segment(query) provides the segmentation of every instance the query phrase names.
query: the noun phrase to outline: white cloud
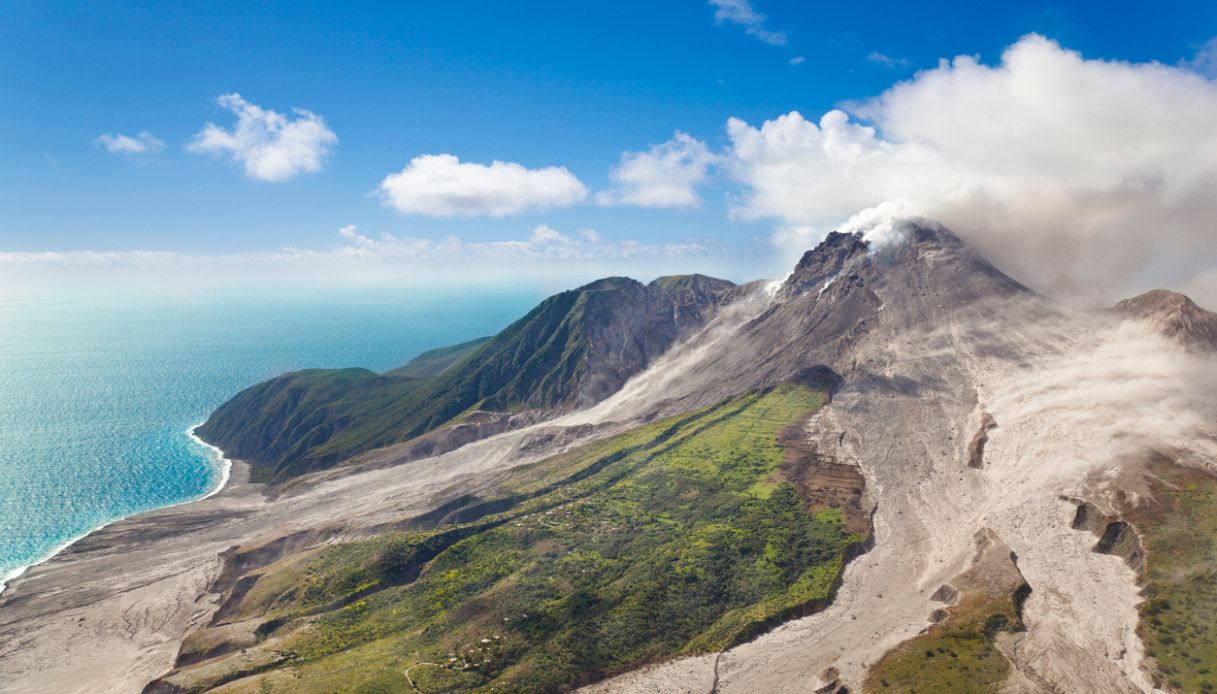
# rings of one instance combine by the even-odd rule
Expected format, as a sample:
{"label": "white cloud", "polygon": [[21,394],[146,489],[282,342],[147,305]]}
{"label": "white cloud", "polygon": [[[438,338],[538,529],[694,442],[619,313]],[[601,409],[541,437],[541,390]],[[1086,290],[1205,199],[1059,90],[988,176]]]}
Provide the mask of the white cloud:
{"label": "white cloud", "polygon": [[709,4],[715,8],[715,20],[719,23],[726,22],[742,26],[747,34],[765,43],[773,45],[786,45],[787,37],[784,31],[775,31],[765,28],[766,15],[756,10],[749,0],[709,0]]}
{"label": "white cloud", "polygon": [[878,51],[873,51],[867,55],[866,60],[873,63],[892,69],[899,68],[903,68],[908,66],[908,61],[904,58],[894,58]]}
{"label": "white cloud", "polygon": [[542,210],[570,206],[583,200],[587,195],[587,189],[567,168],[554,166],[531,170],[517,163],[496,161],[488,165],[461,162],[456,156],[449,154],[416,156],[402,171],[386,176],[377,190],[385,202],[399,212],[439,217],[485,215],[500,217],[532,210]]}
{"label": "white cloud", "polygon": [[373,237],[360,233],[355,225],[347,225],[337,232],[346,242],[336,247],[315,249],[288,247],[279,251],[232,254],[196,254],[173,251],[92,251],[0,252],[0,266],[135,267],[165,267],[176,266],[209,267],[289,264],[298,261],[318,261],[334,263],[401,262],[456,264],[475,262],[591,260],[653,258],[702,257],[723,251],[719,246],[698,242],[652,244],[631,240],[609,241],[592,229],[579,230],[576,238],[562,233],[543,223],[534,227],[524,239],[471,242],[454,235],[439,239],[383,234]]}
{"label": "white cloud", "polygon": [[1207,41],[1190,60],[1184,62],[1184,66],[1207,77],[1217,79],[1217,36]]}
{"label": "white cloud", "polygon": [[706,144],[682,132],[678,131],[670,141],[653,146],[645,152],[627,152],[622,154],[620,162],[609,174],[615,189],[597,194],[596,201],[603,205],[631,205],[656,208],[678,208],[699,206],[701,200],[695,189],[706,179],[709,167],[717,161],[716,155],[712,154]]}
{"label": "white cloud", "polygon": [[677,243],[643,243],[636,240],[609,240],[589,228],[567,235],[547,225],[534,226],[523,238],[488,241],[467,241],[455,235],[437,239],[384,233],[374,236],[362,234],[354,224],[338,229],[339,245],[316,248],[287,247],[276,251],[229,254],[205,254],[170,251],[96,251],[0,252],[0,287],[29,289],[47,285],[53,277],[72,286],[108,287],[123,280],[151,281],[156,288],[179,284],[193,293],[201,284],[214,285],[219,277],[238,281],[296,281],[315,288],[326,282],[357,283],[420,281],[471,283],[508,280],[540,283],[563,289],[567,284],[625,272],[652,276],[680,271],[718,272],[740,267],[741,258],[712,243],[693,241]]}
{"label": "white cloud", "polygon": [[1087,59],[1033,34],[1008,48],[998,66],[986,66],[971,57],[958,57],[851,108],[853,116],[837,109],[812,122],[795,111],[754,127],[735,118],[726,127],[732,144],[726,167],[745,189],[731,213],[743,219],[776,218],[788,226],[813,227],[823,233],[863,210],[931,216],[951,226],[1018,279],[1064,294],[1090,292],[1086,298],[1107,301],[1147,277],[1180,284],[1214,265],[1217,249],[1217,84],[1183,68]]}
{"label": "white cloud", "polygon": [[360,233],[354,225],[344,227],[337,233],[349,243],[334,249],[318,250],[286,249],[285,253],[291,257],[312,258],[447,262],[554,260],[591,260],[705,256],[720,249],[700,242],[645,244],[634,240],[608,241],[595,230],[585,229],[577,232],[577,237],[564,234],[545,224],[534,226],[525,239],[476,242],[467,242],[456,236],[449,236],[439,240],[384,233],[374,238]]}
{"label": "white cloud", "polygon": [[106,133],[101,135],[94,140],[95,146],[101,147],[111,154],[137,155],[154,154],[164,148],[164,142],[147,131],[142,131],[135,136],[113,133]]}
{"label": "white cloud", "polygon": [[415,287],[432,292],[441,287],[532,287],[549,293],[574,287],[600,277],[626,275],[644,280],[661,275],[696,272],[743,281],[759,275],[769,259],[751,250],[729,250],[716,243],[693,240],[665,243],[610,239],[586,228],[565,233],[546,224],[527,228],[513,238],[490,241],[471,241],[458,236],[428,238],[397,234],[365,234],[352,224],[336,230],[335,243],[267,251],[220,254],[133,250],[106,251],[0,252],[0,293],[15,300],[24,297],[43,299],[52,291],[63,291],[66,297],[110,294],[160,298],[179,295],[193,300],[208,292],[226,296],[237,287],[267,292],[287,292],[294,296],[349,287]]}
{"label": "white cloud", "polygon": [[805,56],[796,56],[788,59],[788,64],[793,65],[801,65],[806,61]]}
{"label": "white cloud", "polygon": [[817,227],[808,225],[784,225],[776,228],[770,238],[771,242],[787,260],[798,257],[807,250],[814,247],[824,236],[824,231]]}
{"label": "white cloud", "polygon": [[216,102],[236,115],[238,121],[230,130],[208,122],[187,146],[188,151],[219,156],[226,155],[241,166],[246,175],[255,179],[274,182],[286,181],[300,174],[320,171],[339,140],[322,117],[310,111],[294,108],[292,117],[249,103],[237,93],[220,96]]}
{"label": "white cloud", "polygon": [[190,258],[188,254],[170,251],[147,251],[143,250],[117,251],[74,250],[67,251],[0,252],[0,265],[21,266],[53,265],[64,266],[152,265]]}

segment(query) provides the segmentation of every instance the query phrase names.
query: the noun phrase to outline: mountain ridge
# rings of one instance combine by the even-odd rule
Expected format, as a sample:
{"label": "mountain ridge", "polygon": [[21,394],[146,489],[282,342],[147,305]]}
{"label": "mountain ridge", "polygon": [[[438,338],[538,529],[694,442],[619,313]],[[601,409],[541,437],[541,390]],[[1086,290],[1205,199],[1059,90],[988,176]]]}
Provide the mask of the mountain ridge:
{"label": "mountain ridge", "polygon": [[[545,359],[525,380],[493,380],[502,402],[524,402],[528,393],[572,398],[561,409],[471,410],[403,446],[466,429],[469,437],[403,457],[393,444],[339,469],[294,477],[300,488],[280,495],[246,484],[237,461],[232,485],[204,502],[113,525],[15,582],[0,614],[0,635],[21,646],[0,656],[3,669],[49,684],[59,672],[87,670],[137,688],[157,677],[163,691],[321,690],[428,691],[545,679],[547,690],[589,683],[592,692],[891,691],[911,682],[920,691],[1148,691],[1212,684],[1214,632],[1205,615],[1217,613],[1204,558],[1217,542],[1210,509],[1217,508],[1217,370],[1207,354],[1163,349],[1160,337],[1124,326],[1120,314],[1063,307],[1006,276],[940,224],[910,219],[878,234],[835,233],[806,253],[785,280],[734,287],[696,278],[663,279],[649,285],[613,277],[555,301],[497,343],[497,350],[524,357],[538,343],[572,360]],[[426,356],[415,380],[350,369],[317,381],[313,395],[341,394],[352,385],[462,379],[492,339],[462,356],[461,345]],[[562,378],[591,345],[567,352],[573,334],[612,345],[601,363],[614,382]],[[800,376],[824,401],[791,420],[772,407]],[[783,531],[760,544],[752,517],[767,502],[768,518],[813,520],[801,540]],[[597,331],[619,326],[643,331],[653,320],[678,337],[640,346]],[[108,654],[137,642],[143,661],[135,673]],[[98,650],[63,649],[65,629],[85,630]],[[798,591],[792,604],[754,590],[777,579]],[[867,540],[841,555],[841,522]],[[650,625],[683,624],[680,640],[665,641]],[[638,312],[646,319],[614,322],[614,308]],[[699,585],[698,600],[681,602],[685,585]],[[673,529],[687,520],[702,524],[693,535]]]}
{"label": "mountain ridge", "polygon": [[616,391],[627,378],[645,367],[681,336],[701,325],[735,288],[733,283],[700,275],[660,277],[647,285],[625,277],[608,277],[550,297],[494,337],[428,352],[403,367],[381,374],[359,369],[302,371],[287,374],[244,390],[219,407],[198,430],[198,434],[230,455],[253,463],[265,479],[280,480],[331,466],[369,449],[410,440],[479,412],[496,413],[496,426],[482,429],[485,434],[511,425],[512,414],[533,410],[535,416],[587,406]]}

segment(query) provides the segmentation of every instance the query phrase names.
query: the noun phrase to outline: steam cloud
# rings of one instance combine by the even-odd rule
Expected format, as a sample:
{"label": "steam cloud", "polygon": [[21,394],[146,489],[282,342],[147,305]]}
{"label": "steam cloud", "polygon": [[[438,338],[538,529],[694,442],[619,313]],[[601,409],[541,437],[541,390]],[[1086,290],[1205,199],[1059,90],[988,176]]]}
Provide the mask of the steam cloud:
{"label": "steam cloud", "polygon": [[870,228],[899,216],[920,215],[934,218],[953,228],[1004,270],[1037,288],[1088,301],[1108,301],[1155,284],[1188,289],[1210,304],[1217,303],[1217,286],[1212,273],[1217,251],[1217,83],[1199,73],[1193,61],[1178,67],[1087,59],[1038,35],[1028,35],[1007,49],[996,67],[963,55],[896,85],[876,98],[828,112],[816,124],[794,111],[754,127],[737,118],[728,121],[728,172],[745,187],[731,214],[742,219],[775,218],[785,221],[774,242],[805,247],[835,227]]}

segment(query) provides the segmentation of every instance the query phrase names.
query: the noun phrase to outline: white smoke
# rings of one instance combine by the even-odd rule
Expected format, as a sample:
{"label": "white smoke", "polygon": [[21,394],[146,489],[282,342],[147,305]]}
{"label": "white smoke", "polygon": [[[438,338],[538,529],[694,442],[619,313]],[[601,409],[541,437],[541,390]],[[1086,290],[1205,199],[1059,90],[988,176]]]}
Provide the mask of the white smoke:
{"label": "white smoke", "polygon": [[[825,114],[816,123],[793,111],[756,127],[734,118],[727,125],[731,146],[726,166],[746,191],[731,213],[745,219],[778,218],[786,224],[779,240],[791,238],[790,229],[827,233],[863,209],[871,227],[884,224],[875,215],[908,214],[935,218],[960,233],[991,260],[1025,283],[1061,295],[1105,302],[1152,284],[1206,288],[1199,276],[1217,266],[1217,83],[1188,67],[1087,59],[1037,35],[1028,35],[1007,49],[996,67],[964,55],[922,72],[873,99]],[[1217,294],[1197,298],[1217,305]]]}

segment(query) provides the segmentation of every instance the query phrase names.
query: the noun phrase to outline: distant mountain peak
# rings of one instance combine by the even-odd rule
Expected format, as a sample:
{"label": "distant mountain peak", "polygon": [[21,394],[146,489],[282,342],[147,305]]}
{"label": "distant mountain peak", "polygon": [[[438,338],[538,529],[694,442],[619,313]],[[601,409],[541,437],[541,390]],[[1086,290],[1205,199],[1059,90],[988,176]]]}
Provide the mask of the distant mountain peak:
{"label": "distant mountain peak", "polygon": [[1116,310],[1128,313],[1136,312],[1144,315],[1173,310],[1203,310],[1189,297],[1181,293],[1165,289],[1153,289],[1135,297],[1123,300],[1115,306]]}
{"label": "distant mountain peak", "polygon": [[1164,289],[1154,289],[1132,298],[1123,300],[1115,305],[1114,310],[1124,315],[1148,321],[1159,332],[1178,341],[1188,348],[1217,351],[1217,314],[1200,307],[1187,295]]}

